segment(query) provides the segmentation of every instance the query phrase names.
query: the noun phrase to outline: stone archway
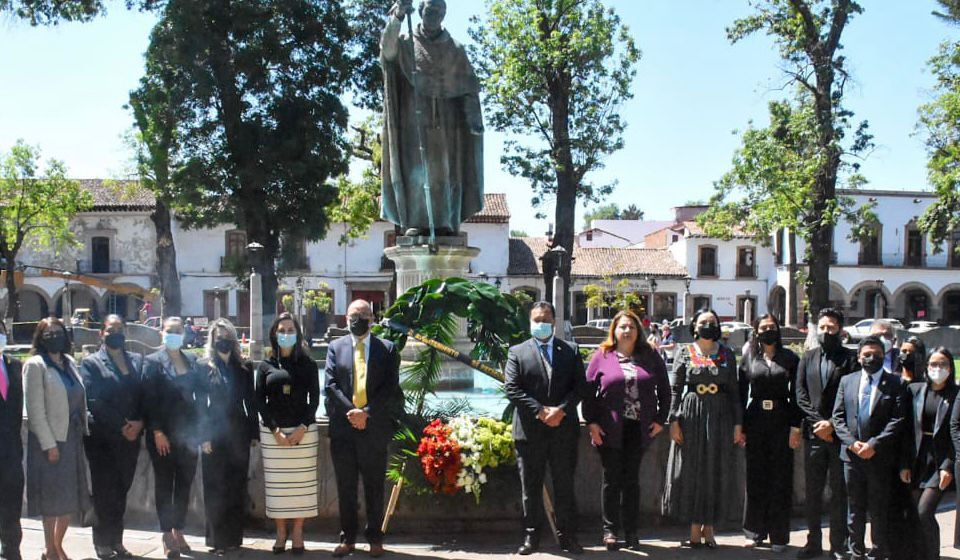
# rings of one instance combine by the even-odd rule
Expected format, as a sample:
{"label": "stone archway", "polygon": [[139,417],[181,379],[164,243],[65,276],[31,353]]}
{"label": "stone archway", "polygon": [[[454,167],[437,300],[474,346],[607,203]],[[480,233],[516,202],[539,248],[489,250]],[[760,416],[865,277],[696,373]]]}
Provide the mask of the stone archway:
{"label": "stone archway", "polygon": [[43,289],[35,286],[28,285],[24,285],[19,288],[17,292],[19,299],[19,307],[18,322],[36,322],[50,315],[51,303],[49,296]]}
{"label": "stone archway", "polygon": [[53,296],[54,308],[54,315],[68,321],[71,317],[64,317],[64,293],[69,288],[70,302],[69,306],[71,311],[81,308],[89,308],[94,322],[99,321],[102,316],[99,303],[100,299],[99,295],[91,287],[81,284],[70,284],[68,288],[62,288]]}
{"label": "stone archway", "polygon": [[927,286],[918,282],[908,282],[897,289],[893,294],[891,314],[907,322],[917,320],[935,320],[935,306],[936,298]]}
{"label": "stone archway", "polygon": [[940,291],[938,299],[941,314],[940,320],[942,324],[949,325],[956,325],[960,324],[960,285],[953,284]]}

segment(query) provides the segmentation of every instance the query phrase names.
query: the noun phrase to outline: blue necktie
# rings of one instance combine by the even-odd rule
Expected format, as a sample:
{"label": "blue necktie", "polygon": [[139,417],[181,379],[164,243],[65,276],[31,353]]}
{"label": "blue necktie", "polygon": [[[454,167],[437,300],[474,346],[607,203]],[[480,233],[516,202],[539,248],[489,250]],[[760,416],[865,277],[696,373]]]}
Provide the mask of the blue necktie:
{"label": "blue necktie", "polygon": [[552,366],[550,358],[547,344],[539,344],[540,351],[546,363]]}
{"label": "blue necktie", "polygon": [[866,434],[870,416],[870,407],[872,383],[872,378],[868,375],[867,382],[862,385],[859,401],[858,417],[858,429],[860,441],[864,441],[864,434]]}

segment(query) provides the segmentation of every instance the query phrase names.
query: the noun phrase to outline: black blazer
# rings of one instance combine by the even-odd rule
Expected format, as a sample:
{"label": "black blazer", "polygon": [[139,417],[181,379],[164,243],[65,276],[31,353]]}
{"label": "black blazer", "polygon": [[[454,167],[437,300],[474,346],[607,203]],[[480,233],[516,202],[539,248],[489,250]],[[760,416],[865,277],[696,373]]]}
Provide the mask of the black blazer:
{"label": "black blazer", "polygon": [[[904,425],[903,436],[906,444],[902,446],[905,453],[901,468],[913,470],[919,455],[922,439],[922,417],[925,398],[929,389],[928,382],[915,382],[908,385],[906,394],[908,407],[904,414]],[[938,409],[934,428],[933,445],[934,457],[938,470],[946,470],[952,473],[955,459],[954,445],[951,436],[951,425],[954,414],[953,410],[958,388],[954,385],[947,385],[942,393],[943,398]],[[923,473],[913,473],[917,476]]]}
{"label": "black blazer", "polygon": [[796,399],[802,418],[801,426],[806,437],[810,439],[815,437],[812,432],[812,426],[817,422],[831,419],[837,393],[841,378],[854,371],[860,370],[856,351],[843,347],[827,357],[832,367],[825,388],[821,380],[821,357],[824,350],[817,348],[807,351],[799,361],[795,387]]}
{"label": "black blazer", "polygon": [[505,388],[508,399],[517,407],[513,419],[513,437],[516,442],[550,436],[552,429],[536,418],[544,406],[559,406],[565,411],[566,415],[556,430],[576,438],[579,428],[577,406],[587,388],[584,363],[575,344],[553,338],[552,376],[548,376],[536,339],[531,339],[510,348],[505,371]]}
{"label": "black blazer", "polygon": [[150,431],[162,431],[172,442],[194,447],[208,440],[208,429],[206,411],[208,399],[208,375],[199,367],[196,356],[184,352],[189,371],[182,376],[178,375],[165,349],[161,350],[146,357],[144,395],[147,415],[146,423]]}
{"label": "black blazer", "polygon": [[0,355],[9,378],[8,395],[6,400],[0,399],[0,458],[20,460],[23,452],[21,432],[24,409],[22,375],[22,364],[19,360],[0,353]]}
{"label": "black blazer", "polygon": [[[399,415],[403,400],[399,382],[399,357],[392,342],[377,337],[371,334],[366,377],[367,405],[362,409],[370,415],[364,433],[375,438],[392,438],[394,431],[394,421]],[[325,371],[325,408],[329,421],[329,437],[350,437],[361,433],[349,423],[346,414],[355,407],[352,401],[353,392],[354,362],[352,335],[347,335],[333,341],[328,347]]]}
{"label": "black blazer", "polygon": [[256,441],[259,437],[259,423],[254,385],[254,367],[251,361],[244,360],[237,363],[232,362],[224,363],[218,357],[211,360],[205,358],[198,361],[202,371],[206,370],[208,378],[208,398],[207,413],[211,441],[227,441],[248,446],[250,441]]}
{"label": "black blazer", "polygon": [[861,438],[858,423],[859,391],[861,371],[842,377],[835,403],[832,421],[837,435],[841,443],[840,456],[843,461],[850,462],[856,455],[848,452],[848,447],[857,441],[865,441],[875,448],[877,453],[871,461],[894,464],[899,461],[898,440],[903,428],[903,415],[908,406],[905,392],[899,376],[883,370],[879,381],[876,400],[873,404],[868,425]]}
{"label": "black blazer", "polygon": [[90,414],[90,433],[92,437],[122,439],[122,429],[128,420],[133,421],[143,420],[144,392],[143,378],[144,362],[142,355],[124,352],[130,376],[125,376],[116,369],[106,349],[102,347],[99,351],[84,358],[81,363],[80,370],[86,391],[87,407]]}

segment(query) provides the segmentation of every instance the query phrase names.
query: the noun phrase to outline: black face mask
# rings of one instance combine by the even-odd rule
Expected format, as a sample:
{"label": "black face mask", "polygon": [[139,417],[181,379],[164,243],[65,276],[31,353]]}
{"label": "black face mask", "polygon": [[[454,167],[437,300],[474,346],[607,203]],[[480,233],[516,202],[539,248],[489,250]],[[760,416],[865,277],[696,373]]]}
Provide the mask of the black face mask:
{"label": "black face mask", "polygon": [[696,334],[698,338],[706,340],[715,341],[719,339],[721,334],[720,327],[714,323],[709,323],[698,327]]}
{"label": "black face mask", "polygon": [[104,338],[104,344],[109,348],[115,350],[124,348],[125,342],[125,335],[122,333],[108,333]]}
{"label": "black face mask", "polygon": [[217,339],[214,344],[215,349],[220,353],[225,354],[230,354],[234,347],[233,341],[225,339]]}
{"label": "black face mask", "polygon": [[868,356],[861,358],[861,364],[863,368],[868,374],[874,374],[882,369],[884,361],[882,357],[874,356]]}
{"label": "black face mask", "polygon": [[760,343],[767,345],[772,345],[777,343],[779,339],[779,335],[778,331],[774,330],[769,330],[757,334],[757,338]]}
{"label": "black face mask", "polygon": [[839,334],[833,333],[820,333],[818,336],[818,340],[821,347],[828,352],[832,352],[836,350],[841,346],[841,342]]}
{"label": "black face mask", "polygon": [[64,353],[68,343],[67,334],[60,330],[52,332],[47,332],[42,335],[43,344],[48,353]]}
{"label": "black face mask", "polygon": [[355,336],[359,337],[365,335],[369,329],[370,319],[363,317],[352,317],[349,321],[349,331]]}
{"label": "black face mask", "polygon": [[900,353],[897,357],[897,361],[901,368],[904,368],[910,371],[913,371],[915,366],[915,362],[913,354],[909,353]]}

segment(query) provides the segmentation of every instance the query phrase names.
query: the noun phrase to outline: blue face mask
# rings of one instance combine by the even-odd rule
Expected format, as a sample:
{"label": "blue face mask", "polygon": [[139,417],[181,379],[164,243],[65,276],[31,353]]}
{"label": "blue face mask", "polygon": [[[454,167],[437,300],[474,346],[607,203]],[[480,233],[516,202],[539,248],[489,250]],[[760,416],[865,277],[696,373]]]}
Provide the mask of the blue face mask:
{"label": "blue face mask", "polygon": [[553,333],[553,323],[531,321],[530,326],[530,332],[533,337],[542,340],[546,340],[550,338]]}
{"label": "blue face mask", "polygon": [[297,334],[277,333],[276,337],[279,348],[288,349],[292,348],[296,345],[297,339]]}
{"label": "blue face mask", "polygon": [[162,340],[165,347],[170,350],[174,351],[178,350],[182,347],[184,335],[179,333],[164,332],[162,335]]}

